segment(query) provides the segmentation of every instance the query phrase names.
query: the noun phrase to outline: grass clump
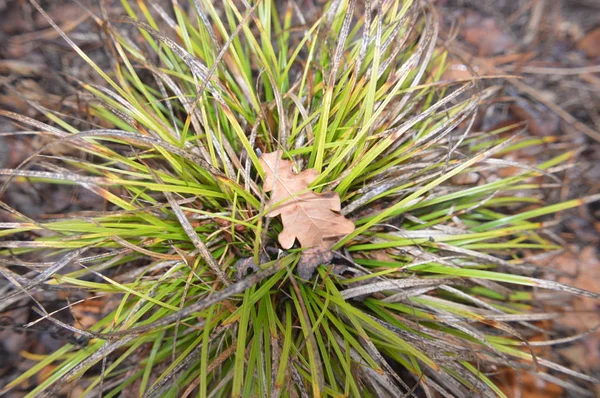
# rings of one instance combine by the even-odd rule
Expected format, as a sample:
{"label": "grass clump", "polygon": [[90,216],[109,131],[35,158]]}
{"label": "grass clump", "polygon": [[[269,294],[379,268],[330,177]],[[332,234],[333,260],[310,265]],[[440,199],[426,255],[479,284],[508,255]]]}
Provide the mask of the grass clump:
{"label": "grass clump", "polygon": [[[59,321],[60,312],[48,313],[40,301],[33,302],[37,313],[81,338],[39,358],[39,362],[4,388],[7,392],[51,364],[51,371],[27,396],[52,395],[75,380],[89,396],[117,396],[122,393],[144,396],[433,396],[504,396],[486,373],[502,364],[519,367],[578,391],[577,381],[594,383],[595,379],[533,355],[526,337],[538,327],[530,322],[557,316],[545,312],[532,287],[590,296],[594,294],[530,276],[534,268],[516,255],[519,250],[553,250],[557,246],[539,230],[545,225],[536,219],[598,198],[589,198],[544,206],[537,195],[543,184],[573,153],[564,153],[502,179],[494,170],[515,165],[501,160],[501,154],[550,141],[506,137],[500,132],[481,134],[470,129],[478,104],[490,94],[471,82],[450,84],[441,80],[447,54],[437,46],[437,15],[417,1],[388,1],[358,6],[356,1],[332,1],[316,21],[307,20],[296,3],[224,1],[218,8],[209,0],[181,2],[166,11],[152,1],[122,2],[125,17],[111,20],[100,19],[115,66],[109,71],[97,65],[65,35],[61,34],[104,80],[103,85],[81,83],[89,96],[91,123],[85,130],[56,113],[46,112],[49,125],[7,112],[1,113],[54,140],[15,169],[1,171],[9,183],[69,184],[94,192],[106,201],[107,209],[36,221],[2,203],[15,219],[1,230],[2,275],[14,286],[2,296],[2,310],[42,290],[85,291],[88,299],[116,297],[114,309],[90,328]],[[281,149],[299,170],[314,168],[320,174],[312,186],[316,192],[337,192],[343,201],[342,213],[355,222],[356,230],[335,244],[332,263],[319,266],[311,279],[301,279],[295,271],[303,249],[280,250],[276,240],[281,224],[266,217],[268,197],[263,191],[260,154]],[[488,179],[456,186],[453,179],[476,174]],[[235,265],[250,259],[259,266],[246,275]],[[71,149],[71,155],[45,156],[54,145]],[[566,373],[572,381],[561,381],[555,373]],[[34,240],[20,239],[27,232]]]}

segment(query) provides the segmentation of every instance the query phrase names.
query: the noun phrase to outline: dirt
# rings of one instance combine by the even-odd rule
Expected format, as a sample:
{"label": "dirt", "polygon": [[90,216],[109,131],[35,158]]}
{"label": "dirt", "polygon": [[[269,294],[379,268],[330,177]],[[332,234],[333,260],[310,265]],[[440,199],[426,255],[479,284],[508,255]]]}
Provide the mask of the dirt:
{"label": "dirt", "polygon": [[[474,76],[463,64],[469,60],[480,76],[505,74],[518,76],[515,84],[509,79],[494,104],[489,107],[478,127],[484,129],[508,126],[516,122],[525,122],[528,127],[527,134],[539,137],[555,137],[561,148],[579,150],[577,158],[563,174],[563,187],[546,196],[548,200],[570,199],[598,194],[600,189],[600,43],[599,2],[589,1],[444,1],[440,2],[444,24],[443,34],[450,38],[456,32],[458,39],[453,47],[458,54],[454,67],[447,75],[447,79],[462,79]],[[549,272],[544,277],[600,293],[600,205],[593,203],[556,216],[556,239],[565,250],[536,264],[558,272]],[[600,331],[584,336],[575,343],[560,345],[548,353],[550,359],[572,369],[589,374],[600,374]],[[592,298],[568,301],[563,297],[556,306],[569,314],[548,326],[562,337],[588,332],[600,324],[600,306]],[[535,397],[577,396],[559,387],[535,378],[529,374],[516,375],[507,370],[497,378],[508,396]],[[545,155],[521,153],[516,160],[527,162],[539,161]]]}

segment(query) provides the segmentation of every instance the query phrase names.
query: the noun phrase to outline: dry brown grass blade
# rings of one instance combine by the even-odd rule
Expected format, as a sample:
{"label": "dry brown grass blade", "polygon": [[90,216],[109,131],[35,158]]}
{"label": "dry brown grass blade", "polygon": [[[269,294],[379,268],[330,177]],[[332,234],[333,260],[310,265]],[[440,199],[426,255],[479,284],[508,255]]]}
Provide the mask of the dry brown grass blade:
{"label": "dry brown grass blade", "polygon": [[191,241],[207,263],[213,272],[217,275],[221,282],[228,286],[229,286],[233,283],[221,268],[206,246],[202,241],[185,215],[183,211],[174,198],[173,194],[165,191],[164,194],[171,205],[171,209],[175,214],[180,224]]}
{"label": "dry brown grass blade", "polygon": [[[38,275],[32,279],[28,281],[27,285],[22,286],[22,290],[30,291],[50,278],[55,274],[68,265],[76,259],[82,254],[86,251],[90,249],[90,247],[85,247],[80,249],[74,250],[68,253],[50,267],[46,269]],[[13,292],[0,298],[0,302],[10,299],[19,294],[19,292]],[[42,241],[37,243],[43,243]]]}
{"label": "dry brown grass blade", "polygon": [[[536,89],[524,83],[517,78],[513,77],[506,77],[506,80],[517,89],[543,104],[556,114],[567,123],[579,131],[598,142],[600,142],[600,132],[589,127],[577,119],[558,105],[550,100]],[[451,51],[455,53],[461,58],[467,60],[469,64],[479,65],[481,69],[487,74],[504,74],[502,67],[496,66],[492,63],[484,59],[479,58],[471,54],[460,45],[453,43],[450,47]],[[475,77],[478,74],[471,70]]]}
{"label": "dry brown grass blade", "polygon": [[533,88],[517,79],[509,78],[508,81],[519,90],[531,96],[554,112],[566,122],[575,128],[596,141],[600,143],[600,132],[594,130],[578,120],[568,112],[563,109],[558,105],[548,99],[543,95]]}
{"label": "dry brown grass blade", "polygon": [[388,280],[372,283],[343,290],[339,293],[346,299],[348,299],[383,291],[396,291],[398,290],[416,287],[424,287],[439,286],[446,283],[452,282],[452,279],[448,278],[425,279],[413,278],[408,278],[404,279],[400,279]]}
{"label": "dry brown grass blade", "polygon": [[[214,361],[209,364],[207,368],[207,373],[210,374],[213,370],[219,366],[225,361],[234,353],[236,348],[234,339],[229,347],[224,350],[216,357]],[[190,396],[193,392],[196,387],[203,381],[199,375],[197,378],[193,380],[183,393],[181,398],[186,398]]]}

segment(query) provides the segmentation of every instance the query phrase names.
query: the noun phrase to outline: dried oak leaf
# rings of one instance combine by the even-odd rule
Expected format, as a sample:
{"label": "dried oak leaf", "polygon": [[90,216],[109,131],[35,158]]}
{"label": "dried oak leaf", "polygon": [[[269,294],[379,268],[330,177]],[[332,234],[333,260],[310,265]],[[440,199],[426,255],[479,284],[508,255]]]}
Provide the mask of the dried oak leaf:
{"label": "dried oak leaf", "polygon": [[321,265],[329,265],[333,258],[333,254],[331,250],[320,247],[313,247],[302,252],[297,267],[299,277],[306,280],[310,280],[316,268]]}
{"label": "dried oak leaf", "polygon": [[281,216],[284,228],[277,238],[284,249],[290,249],[297,238],[303,248],[319,247],[325,250],[330,249],[340,237],[344,236],[354,231],[354,223],[336,212],[341,211],[341,203],[338,193],[318,194],[309,190],[308,186],[317,178],[318,172],[314,169],[307,169],[298,174],[294,173],[292,161],[281,159],[282,151],[278,151],[263,154],[260,159],[261,164],[266,173],[263,186],[264,191],[272,192],[269,204],[270,210],[268,217]]}

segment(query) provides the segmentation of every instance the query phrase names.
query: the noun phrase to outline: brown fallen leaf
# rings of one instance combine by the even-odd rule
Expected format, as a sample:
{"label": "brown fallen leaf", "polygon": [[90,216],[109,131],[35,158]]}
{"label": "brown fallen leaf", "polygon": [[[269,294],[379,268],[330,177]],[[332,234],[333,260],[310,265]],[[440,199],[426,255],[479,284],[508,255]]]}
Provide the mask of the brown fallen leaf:
{"label": "brown fallen leaf", "polygon": [[260,162],[266,173],[263,186],[264,192],[272,192],[269,204],[270,210],[267,216],[272,217],[281,216],[284,229],[277,238],[284,249],[290,249],[297,238],[303,248],[319,247],[326,250],[331,248],[337,239],[354,231],[354,223],[336,212],[341,211],[341,202],[338,194],[334,192],[323,194],[314,193],[307,187],[318,177],[318,172],[314,169],[307,169],[298,174],[294,173],[292,161],[281,159],[282,150],[261,155]]}
{"label": "brown fallen leaf", "polygon": [[526,122],[529,130],[533,135],[540,136],[550,136],[555,135],[559,132],[560,122],[560,118],[554,113],[536,106],[530,101],[517,97],[515,100],[509,107],[510,112],[514,115],[517,120]]}
{"label": "brown fallen leaf", "polygon": [[463,35],[466,42],[476,47],[480,56],[490,56],[507,52],[515,47],[515,43],[509,36],[503,27],[498,24],[493,18],[485,18],[474,12],[466,14],[465,26],[463,31]]}
{"label": "brown fallen leaf", "polygon": [[320,248],[322,247],[315,247],[304,251],[301,256],[297,266],[298,273],[299,277],[306,280],[310,280],[313,274],[315,269],[320,265],[329,265],[333,258],[333,254],[331,250]]}
{"label": "brown fallen leaf", "polygon": [[240,280],[244,278],[248,273],[249,271],[256,272],[260,272],[260,264],[265,263],[269,261],[269,257],[266,254],[262,253],[260,254],[259,265],[254,261],[254,257],[242,258],[238,260],[235,264],[235,268],[237,272],[237,279]]}
{"label": "brown fallen leaf", "polygon": [[515,397],[519,396],[525,398],[559,398],[563,396],[563,391],[562,387],[544,381],[527,372],[521,372],[518,376],[513,369],[504,369],[501,374],[499,386],[501,390],[505,392],[508,397]]}
{"label": "brown fallen leaf", "polygon": [[589,58],[593,58],[600,57],[600,27],[597,27],[584,36],[581,40],[578,41],[576,45],[577,49],[584,52]]}
{"label": "brown fallen leaf", "polygon": [[444,72],[442,76],[442,80],[455,81],[466,80],[474,78],[475,76],[473,72],[476,72],[464,64],[459,61],[451,61]]}
{"label": "brown fallen leaf", "polygon": [[[577,253],[565,252],[554,258],[551,264],[558,270],[574,276],[572,277],[561,277],[557,281],[594,292],[600,292],[600,259],[597,255],[595,246],[587,246]],[[569,312],[557,322],[561,326],[574,329],[576,333],[587,332],[600,324],[600,307],[595,300],[588,298],[582,298],[576,300]],[[588,371],[600,369],[600,331],[596,330],[593,334],[581,340],[578,345],[584,347],[585,356],[571,355],[579,353],[571,351],[568,347],[558,350],[580,368]]]}

